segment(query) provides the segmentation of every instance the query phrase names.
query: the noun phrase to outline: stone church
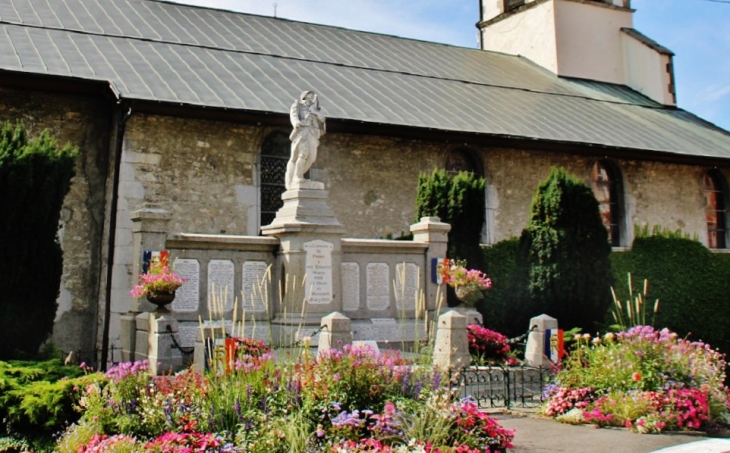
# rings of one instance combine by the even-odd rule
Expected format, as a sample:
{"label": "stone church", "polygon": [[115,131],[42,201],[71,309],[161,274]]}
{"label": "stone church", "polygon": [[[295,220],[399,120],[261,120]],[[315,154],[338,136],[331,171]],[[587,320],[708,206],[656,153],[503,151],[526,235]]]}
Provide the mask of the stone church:
{"label": "stone church", "polygon": [[563,166],[593,186],[615,250],[631,246],[635,227],[659,225],[697,235],[708,248],[721,252],[727,248],[727,203],[730,172],[730,134],[676,106],[671,52],[633,28],[630,0],[482,0],[478,21],[481,49],[471,49],[319,25],[150,0],[3,0],[0,4],[0,120],[24,121],[33,135],[48,128],[57,139],[80,147],[77,171],[63,209],[60,236],[64,253],[64,269],[53,341],[66,352],[119,344],[119,317],[131,309],[134,255],[131,212],[146,206],[168,211],[170,231],[213,235],[258,236],[280,207],[285,167],[290,151],[289,107],[304,89],[317,92],[328,125],[309,177],[326,185],[330,206],[351,238],[382,238],[407,232],[413,220],[417,176],[437,168],[474,171],[487,179],[485,245],[519,235],[527,220],[531,197],[552,166]]}

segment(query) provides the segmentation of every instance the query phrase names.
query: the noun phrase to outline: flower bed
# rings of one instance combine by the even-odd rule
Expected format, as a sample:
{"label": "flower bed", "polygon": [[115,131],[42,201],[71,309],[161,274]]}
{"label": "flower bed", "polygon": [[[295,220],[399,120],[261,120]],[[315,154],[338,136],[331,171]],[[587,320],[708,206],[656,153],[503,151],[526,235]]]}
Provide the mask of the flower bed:
{"label": "flower bed", "polygon": [[557,384],[548,389],[544,413],[561,421],[572,423],[591,423],[601,426],[624,426],[643,433],[671,430],[712,430],[730,421],[730,410],[728,392],[724,385],[726,364],[724,356],[705,343],[688,341],[665,329],[658,331],[649,326],[636,326],[624,332],[607,334],[603,337],[576,336],[577,344],[570,353],[556,378]]}
{"label": "flower bed", "polygon": [[150,377],[144,363],[123,364],[106,373],[106,378],[82,389],[79,402],[83,412],[81,420],[68,429],[57,446],[58,452],[130,452],[141,451],[176,452],[208,451],[227,452],[354,452],[369,451],[392,452],[478,452],[504,451],[511,446],[512,432],[504,429],[469,401],[454,402],[441,373],[429,367],[415,366],[394,353],[378,353],[367,347],[347,347],[315,357],[305,350],[297,358],[286,363],[277,362],[271,354],[256,349],[257,355],[242,354],[229,374],[219,376],[186,371],[172,376]]}

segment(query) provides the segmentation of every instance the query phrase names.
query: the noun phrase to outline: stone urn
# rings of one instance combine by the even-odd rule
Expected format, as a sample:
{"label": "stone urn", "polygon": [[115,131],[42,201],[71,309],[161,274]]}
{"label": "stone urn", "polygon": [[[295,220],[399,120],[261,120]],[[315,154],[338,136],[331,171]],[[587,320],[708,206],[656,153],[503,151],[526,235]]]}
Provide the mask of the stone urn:
{"label": "stone urn", "polygon": [[468,285],[460,286],[455,288],[455,292],[456,296],[462,303],[462,305],[469,307],[473,307],[476,303],[478,301],[484,298],[482,290],[474,286]]}
{"label": "stone urn", "polygon": [[151,303],[157,306],[155,313],[170,313],[170,310],[166,306],[173,302],[175,298],[175,291],[169,292],[156,292],[150,291],[146,293],[146,299]]}

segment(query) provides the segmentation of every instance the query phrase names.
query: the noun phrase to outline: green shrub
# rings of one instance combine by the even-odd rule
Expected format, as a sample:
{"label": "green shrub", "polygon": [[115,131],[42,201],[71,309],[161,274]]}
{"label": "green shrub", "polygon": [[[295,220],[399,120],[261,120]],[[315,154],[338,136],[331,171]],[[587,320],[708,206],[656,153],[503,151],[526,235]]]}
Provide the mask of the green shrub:
{"label": "green shrub", "polygon": [[503,333],[509,337],[515,337],[527,331],[528,326],[510,315],[508,308],[513,298],[517,283],[516,266],[516,260],[519,244],[519,238],[511,238],[483,248],[483,265],[481,269],[489,276],[492,282],[492,286],[489,290],[484,292],[484,299],[476,304],[477,310],[483,315],[484,325],[493,330]]}
{"label": "green shrub", "polygon": [[511,315],[525,326],[531,317],[544,313],[557,319],[562,327],[578,327],[592,332],[596,322],[602,321],[611,302],[610,290],[612,279],[609,256],[611,251],[607,231],[602,223],[597,202],[591,189],[574,176],[559,168],[552,168],[549,177],[540,184],[532,203],[529,224],[522,232],[518,260],[518,270],[521,274],[516,293],[517,301],[511,305]]}
{"label": "green shrub", "polygon": [[470,268],[480,268],[482,258],[479,246],[482,228],[485,220],[485,179],[470,172],[461,172],[452,178],[442,169],[436,169],[429,175],[422,172],[419,176],[415,211],[417,221],[426,216],[438,216],[442,221],[451,224],[451,230],[448,235],[449,245],[448,256],[453,258],[466,260]]}
{"label": "green shrub", "polygon": [[61,207],[72,178],[77,150],[67,145],[61,148],[45,131],[35,139],[29,140],[22,125],[13,126],[3,122],[0,126],[0,220],[0,288],[0,359],[23,358],[35,355],[52,330],[62,269],[62,252],[57,237]]}
{"label": "green shrub", "polygon": [[44,362],[0,362],[0,419],[4,420],[4,424],[0,427],[0,435],[4,429],[5,434],[19,434],[24,436],[49,437],[68,424],[78,419],[80,415],[74,410],[77,403],[77,389],[84,387],[94,379],[94,375],[85,376],[83,370],[76,366],[62,366],[57,359]]}
{"label": "green shrub", "polygon": [[[636,237],[631,251],[612,253],[611,258],[613,271],[617,281],[624,281],[629,271],[636,283],[647,279],[650,283],[651,300],[659,299],[660,307],[656,316],[655,325],[666,326],[681,336],[704,341],[726,353],[730,352],[730,337],[726,336],[727,326],[730,321],[730,307],[727,303],[730,274],[730,254],[713,253],[698,241],[676,236],[655,235]],[[615,287],[619,300],[629,299],[628,290],[623,284]]]}

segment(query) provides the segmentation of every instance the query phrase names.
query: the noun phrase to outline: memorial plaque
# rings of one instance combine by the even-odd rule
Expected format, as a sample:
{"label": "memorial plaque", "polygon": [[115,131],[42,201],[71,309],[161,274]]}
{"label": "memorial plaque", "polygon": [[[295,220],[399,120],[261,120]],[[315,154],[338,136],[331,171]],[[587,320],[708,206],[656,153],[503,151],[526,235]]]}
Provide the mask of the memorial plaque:
{"label": "memorial plaque", "polygon": [[208,301],[208,308],[211,313],[216,313],[233,310],[234,290],[234,263],[229,260],[211,260],[208,264],[208,285],[207,289]]}
{"label": "memorial plaque", "polygon": [[243,338],[251,338],[263,341],[267,346],[271,340],[271,334],[270,327],[269,323],[265,322],[257,323],[248,322],[244,327]]}
{"label": "memorial plaque", "polygon": [[181,347],[193,347],[195,344],[197,332],[199,328],[198,322],[193,323],[180,323],[178,326],[178,342]]}
{"label": "memorial plaque", "polygon": [[177,258],[174,262],[173,267],[175,272],[182,278],[186,280],[184,284],[176,290],[176,296],[171,305],[172,310],[176,312],[196,312],[199,308],[199,300],[200,296],[199,289],[199,283],[200,265],[197,259],[185,259]]}
{"label": "memorial plaque", "polygon": [[396,265],[396,285],[395,289],[396,303],[397,310],[415,310],[419,289],[419,269],[417,265],[413,263],[401,263]]}
{"label": "memorial plaque", "polygon": [[371,310],[379,311],[388,309],[390,305],[390,288],[389,265],[386,263],[369,263],[366,268],[367,308]]}
{"label": "memorial plaque", "polygon": [[[222,322],[218,320],[204,320],[202,324],[197,324],[203,327],[203,336],[207,338],[213,337],[218,338],[223,338],[227,335],[233,335],[233,322],[229,320]],[[224,334],[223,328],[225,328],[225,332]]]}
{"label": "memorial plaque", "polygon": [[388,341],[396,341],[399,337],[399,327],[395,319],[391,318],[373,318],[370,322],[353,324],[353,339],[358,340],[370,340],[383,342]]}
{"label": "memorial plaque", "polygon": [[306,252],[305,270],[306,274],[305,298],[309,304],[327,304],[332,302],[333,296],[332,271],[332,255],[333,245],[329,242],[318,240],[313,240],[305,243],[303,248]]}
{"label": "memorial plaque", "polygon": [[268,268],[268,263],[261,261],[246,261],[243,266],[242,277],[242,308],[247,312],[263,312],[267,311],[269,296],[269,281],[266,275]]}
{"label": "memorial plaque", "polygon": [[358,263],[352,262],[341,263],[342,294],[343,310],[350,311],[358,310],[360,307],[360,268]]}

